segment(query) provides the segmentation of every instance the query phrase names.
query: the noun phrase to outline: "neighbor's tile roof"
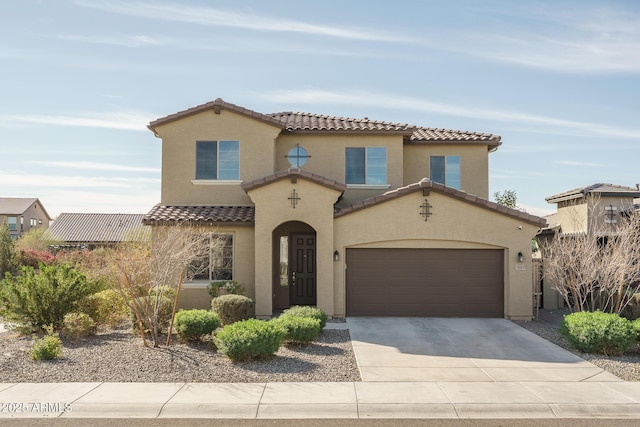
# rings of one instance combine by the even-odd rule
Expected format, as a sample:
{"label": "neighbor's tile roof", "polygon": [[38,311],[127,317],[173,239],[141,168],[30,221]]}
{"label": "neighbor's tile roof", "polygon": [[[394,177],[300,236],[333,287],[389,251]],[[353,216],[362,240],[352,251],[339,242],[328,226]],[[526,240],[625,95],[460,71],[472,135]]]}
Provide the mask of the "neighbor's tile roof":
{"label": "neighbor's tile roof", "polygon": [[447,129],[419,127],[407,124],[373,120],[366,118],[361,119],[323,115],[301,112],[285,112],[264,114],[230,103],[218,98],[213,101],[157,119],[149,124],[148,128],[156,134],[155,127],[195,114],[212,109],[218,114],[223,108],[279,127],[283,130],[290,132],[356,132],[379,133],[399,133],[409,137],[409,141],[414,143],[444,141],[471,142],[487,143],[488,147],[496,147],[500,145],[501,137],[497,135]]}
{"label": "neighbor's tile roof", "polygon": [[142,224],[143,214],[111,214],[89,213],[61,213],[46,232],[46,238],[71,243],[111,243],[143,240],[149,236],[149,229]]}
{"label": "neighbor's tile roof", "polygon": [[426,188],[458,199],[465,202],[488,209],[543,227],[547,225],[546,219],[518,210],[506,207],[466,192],[454,189],[441,184],[435,183],[426,178],[419,182],[403,187],[363,200],[357,202],[337,212],[334,217],[346,215],[372,206],[381,203],[393,200],[397,198]]}
{"label": "neighbor's tile roof", "polygon": [[241,188],[246,191],[249,191],[262,186],[284,179],[291,179],[293,183],[299,177],[323,186],[328,187],[341,192],[345,191],[347,187],[345,184],[339,182],[320,175],[314,174],[307,171],[292,167],[285,171],[280,171],[274,174],[247,182],[241,183]]}
{"label": "neighbor's tile roof", "polygon": [[168,206],[159,204],[153,207],[150,212],[144,216],[143,223],[149,225],[156,225],[169,224],[186,221],[191,222],[215,224],[218,223],[254,223],[255,211],[254,206]]}
{"label": "neighbor's tile roof", "polygon": [[557,203],[563,201],[579,198],[585,195],[596,193],[603,196],[617,196],[640,197],[640,189],[625,186],[603,183],[597,183],[592,185],[579,188],[548,197],[545,200],[550,203]]}

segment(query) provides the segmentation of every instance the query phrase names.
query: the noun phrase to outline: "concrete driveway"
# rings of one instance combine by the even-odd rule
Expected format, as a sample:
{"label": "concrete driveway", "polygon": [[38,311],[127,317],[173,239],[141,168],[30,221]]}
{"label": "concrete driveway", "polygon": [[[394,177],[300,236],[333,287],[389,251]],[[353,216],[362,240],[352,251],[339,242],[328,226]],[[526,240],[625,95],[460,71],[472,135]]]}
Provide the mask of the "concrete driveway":
{"label": "concrete driveway", "polygon": [[354,351],[363,381],[460,382],[544,382],[622,381],[617,377],[505,319],[449,318],[401,318],[356,317],[347,319]]}

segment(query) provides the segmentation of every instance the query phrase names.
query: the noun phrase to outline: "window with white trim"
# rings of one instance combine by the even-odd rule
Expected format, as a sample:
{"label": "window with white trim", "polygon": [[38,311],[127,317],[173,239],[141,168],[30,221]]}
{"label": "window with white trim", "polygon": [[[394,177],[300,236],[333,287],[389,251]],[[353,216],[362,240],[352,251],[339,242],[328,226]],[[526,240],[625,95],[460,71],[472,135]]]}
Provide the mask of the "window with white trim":
{"label": "window with white trim", "polygon": [[239,180],[239,141],[196,141],[196,169],[195,180]]}
{"label": "window with white trim", "polygon": [[7,217],[7,223],[10,231],[17,231],[17,217]]}
{"label": "window with white trim", "polygon": [[439,183],[455,189],[461,189],[461,163],[460,156],[430,156],[430,180],[433,182]]}
{"label": "window with white trim", "polygon": [[386,147],[347,147],[345,151],[345,178],[346,184],[375,185],[387,185],[387,152]]}
{"label": "window with white trim", "polygon": [[211,234],[207,242],[208,248],[207,255],[200,259],[196,260],[192,263],[193,270],[197,272],[193,277],[193,280],[222,281],[233,280],[233,234]]}

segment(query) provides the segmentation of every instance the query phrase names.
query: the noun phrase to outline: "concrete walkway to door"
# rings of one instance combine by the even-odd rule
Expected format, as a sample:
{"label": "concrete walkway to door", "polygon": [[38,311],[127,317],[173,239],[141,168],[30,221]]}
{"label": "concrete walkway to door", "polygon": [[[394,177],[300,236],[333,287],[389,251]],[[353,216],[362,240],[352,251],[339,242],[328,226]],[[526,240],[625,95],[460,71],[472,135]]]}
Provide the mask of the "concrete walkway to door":
{"label": "concrete walkway to door", "polygon": [[354,350],[363,381],[390,381],[437,382],[442,381],[465,382],[571,382],[594,381],[598,382],[621,381],[619,378],[505,319],[449,318],[402,318],[354,317],[347,320]]}

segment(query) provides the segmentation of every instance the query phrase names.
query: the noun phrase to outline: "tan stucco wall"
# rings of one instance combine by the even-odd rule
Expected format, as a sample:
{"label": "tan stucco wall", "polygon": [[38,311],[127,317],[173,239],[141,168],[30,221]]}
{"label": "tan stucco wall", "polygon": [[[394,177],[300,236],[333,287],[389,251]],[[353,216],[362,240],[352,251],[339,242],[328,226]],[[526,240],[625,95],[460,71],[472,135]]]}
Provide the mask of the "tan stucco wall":
{"label": "tan stucco wall", "polygon": [[[273,270],[273,232],[276,227],[289,221],[298,221],[306,223],[316,231],[317,306],[329,313],[334,313],[333,259],[333,205],[341,193],[338,191],[298,178],[297,183],[293,183],[287,178],[248,192],[256,206],[255,221],[255,278],[256,316],[267,317],[272,314],[273,294],[272,284]],[[301,199],[294,210],[288,198],[294,188]]]}
{"label": "tan stucco wall", "polygon": [[[336,218],[334,229],[335,246],[340,252],[341,261],[334,264],[335,309],[334,316],[345,316],[345,249],[355,247],[402,247],[417,248],[504,249],[505,275],[504,279],[505,289],[505,318],[530,319],[532,315],[532,266],[530,250],[531,240],[538,230],[538,226],[434,192],[428,198],[433,214],[426,223],[419,213],[424,197],[420,191],[402,197]],[[522,252],[525,256],[524,263],[517,263],[517,252]],[[516,270],[517,265],[524,266],[525,270]]]}
{"label": "tan stucco wall", "polygon": [[468,145],[432,144],[408,144],[404,146],[404,185],[412,184],[430,176],[430,156],[451,156],[456,155],[460,156],[461,166],[461,190],[476,195],[485,199],[489,199],[489,185],[488,181],[489,171],[489,155],[486,145]]}
{"label": "tan stucco wall", "polygon": [[238,140],[240,145],[240,180],[248,181],[274,173],[274,144],[280,128],[261,121],[250,119],[243,115],[223,109],[219,115],[209,110],[156,127],[158,135],[162,138],[162,181],[161,204],[178,205],[249,204],[250,200],[240,187],[240,183],[224,184],[195,185],[191,182],[195,177],[195,160],[196,141],[218,140]]}
{"label": "tan stucco wall", "polygon": [[285,170],[289,168],[290,164],[286,156],[290,149],[298,144],[307,150],[310,157],[307,163],[300,168],[304,170],[345,184],[345,147],[387,147],[387,185],[368,188],[347,188],[339,205],[345,206],[357,201],[403,186],[403,140],[401,135],[361,135],[353,134],[326,134],[322,135],[304,134],[282,135],[278,138],[276,148],[276,169]]}
{"label": "tan stucco wall", "polygon": [[[238,226],[236,227],[224,226],[212,227],[206,231],[213,233],[228,233],[233,234],[233,275],[234,279],[245,288],[245,294],[251,298],[255,298],[255,290],[254,281],[255,277],[254,232],[254,228],[249,226]],[[211,299],[206,288],[210,281],[196,281],[194,282],[186,282],[183,286],[179,300],[179,308],[200,308],[207,309],[211,308]]]}

